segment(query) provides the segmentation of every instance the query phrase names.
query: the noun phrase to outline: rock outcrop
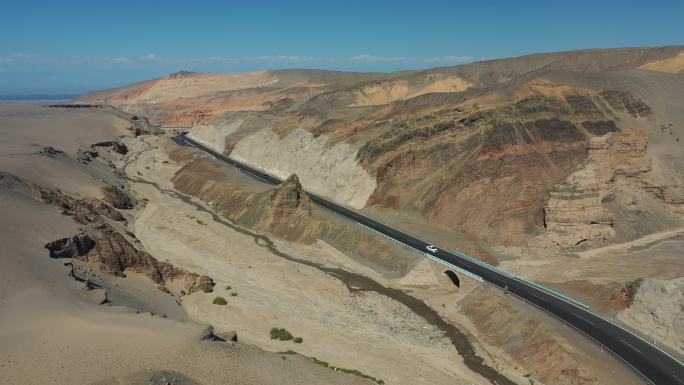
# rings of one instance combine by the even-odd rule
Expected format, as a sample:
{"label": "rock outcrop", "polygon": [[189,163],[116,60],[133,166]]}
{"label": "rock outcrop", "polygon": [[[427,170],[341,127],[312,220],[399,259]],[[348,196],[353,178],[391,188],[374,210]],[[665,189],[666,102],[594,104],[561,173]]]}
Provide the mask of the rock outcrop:
{"label": "rock outcrop", "polygon": [[90,251],[95,246],[95,242],[86,234],[79,234],[71,237],[60,239],[46,244],[45,246],[49,251],[49,256],[52,258],[76,258],[84,255]]}
{"label": "rock outcrop", "polygon": [[130,196],[125,192],[116,186],[106,186],[101,189],[103,193],[103,200],[115,208],[120,209],[130,209],[134,207],[134,203]]}
{"label": "rock outcrop", "polygon": [[637,280],[629,282],[626,284],[610,297],[611,302],[615,303],[619,309],[623,309],[627,308],[633,304],[637,291],[639,287],[643,281],[643,279],[637,279]]}
{"label": "rock outcrop", "polygon": [[680,354],[684,354],[684,277],[667,280],[651,279],[644,279],[638,286],[629,307],[618,314],[618,319],[637,329],[641,330],[654,337],[661,343],[665,343],[677,350]]}
{"label": "rock outcrop", "polygon": [[47,203],[60,207],[65,215],[72,216],[76,222],[83,224],[90,224],[101,228],[104,224],[103,217],[114,221],[122,222],[126,220],[123,215],[102,201],[94,198],[87,198],[77,199],[67,195],[58,190],[52,190],[41,188],[40,193],[42,200]]}
{"label": "rock outcrop", "polygon": [[231,218],[239,223],[256,230],[284,237],[285,239],[302,241],[309,243],[315,241],[315,227],[319,225],[317,219],[312,216],[312,204],[308,195],[303,189],[297,175],[293,174],[277,187],[261,193],[243,196],[247,203],[246,207],[241,209],[232,205],[240,204],[238,200],[232,201],[232,204],[224,206],[228,209]]}
{"label": "rock outcrop", "polygon": [[118,276],[125,276],[126,270],[144,274],[165,290],[164,284],[169,280],[182,280],[185,292],[208,289],[214,286],[214,282],[210,277],[189,272],[183,269],[177,268],[166,262],[160,262],[149,254],[134,247],[123,235],[116,231],[105,219],[117,221],[124,221],[123,215],[102,201],[92,198],[76,199],[61,192],[47,189],[39,188],[40,196],[45,202],[62,208],[64,214],[73,217],[76,222],[89,226],[90,230],[84,233],[54,241],[45,245],[53,258],[72,258],[87,262],[97,263],[104,272]]}
{"label": "rock outcrop", "polygon": [[599,93],[611,106],[615,110],[621,112],[626,112],[635,118],[651,116],[652,111],[650,107],[630,93],[623,91],[607,90]]}
{"label": "rock outcrop", "polygon": [[105,232],[99,231],[92,234],[81,234],[51,242],[44,246],[50,251],[50,257],[57,258],[73,258],[81,261],[94,263],[98,264],[103,271],[112,275],[125,277],[125,272],[130,271],[144,274],[157,284],[163,285],[170,280],[182,280],[185,292],[190,292],[212,288],[215,284],[210,277],[189,272],[183,269],[177,268],[166,262],[160,262],[146,252],[137,249],[120,234],[116,232]]}
{"label": "rock outcrop", "polygon": [[43,154],[49,157],[53,158],[59,155],[63,155],[64,151],[55,148],[51,146],[47,146],[35,153],[38,154]]}
{"label": "rock outcrop", "polygon": [[414,253],[407,252],[403,254],[401,249],[393,248],[391,241],[379,239],[371,233],[357,226],[344,225],[323,216],[322,212],[316,209],[296,176],[292,176],[278,186],[266,191],[256,192],[248,190],[227,176],[222,166],[207,158],[198,158],[183,166],[172,178],[175,187],[182,193],[195,196],[204,201],[209,202],[224,216],[238,225],[275,236],[288,241],[312,244],[320,240],[340,250],[344,250],[356,255],[363,255],[378,271],[389,272],[394,276],[399,272],[407,272],[421,257]]}
{"label": "rock outcrop", "polygon": [[646,152],[647,142],[647,132],[643,130],[631,130],[610,133],[592,138],[587,147],[587,158],[575,167],[565,181],[553,187],[544,209],[545,238],[564,249],[582,245],[589,246],[595,242],[611,240],[615,235],[615,218],[606,203],[614,199],[616,193],[615,178],[619,176],[630,178],[639,177],[651,169],[651,160]]}
{"label": "rock outcrop", "polygon": [[92,161],[96,158],[99,157],[99,152],[91,148],[90,150],[78,150],[77,155],[77,159],[80,163],[87,164]]}
{"label": "rock outcrop", "polygon": [[[128,153],[128,147],[123,143],[117,140],[112,140],[114,141],[109,141],[99,142],[92,145],[92,147],[108,147],[113,151],[121,155],[124,155]],[[135,119],[130,119],[133,120]]]}
{"label": "rock outcrop", "polygon": [[282,224],[286,221],[292,219],[292,217],[301,213],[305,215],[310,215],[312,204],[308,195],[303,189],[297,175],[293,174],[275,189],[271,190],[261,197],[256,199],[262,201],[257,205],[266,208],[259,221],[261,228],[272,230],[276,226]]}

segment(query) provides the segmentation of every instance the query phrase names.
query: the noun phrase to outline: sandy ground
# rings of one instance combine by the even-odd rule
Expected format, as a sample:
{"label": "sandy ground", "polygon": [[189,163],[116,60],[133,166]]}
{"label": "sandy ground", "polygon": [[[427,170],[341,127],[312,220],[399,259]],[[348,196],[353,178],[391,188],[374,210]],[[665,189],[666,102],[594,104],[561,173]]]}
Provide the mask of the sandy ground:
{"label": "sandy ground", "polygon": [[[0,143],[0,164],[3,171],[13,173],[43,186],[61,189],[69,194],[91,197],[101,197],[100,187],[104,184],[93,179],[106,179],[102,172],[93,167],[87,168],[74,160],[79,148],[87,149],[92,143],[110,140],[126,132],[125,128],[128,122],[107,111],[98,109],[71,109],[51,108],[32,105],[0,105],[0,133],[3,139]],[[50,146],[65,152],[52,157],[42,154],[35,154],[46,146]]]}
{"label": "sandy ground", "polygon": [[[180,371],[187,383],[214,384],[307,384],[312,383],[359,384],[371,382],[356,376],[338,373],[318,365],[301,356],[284,356],[265,352],[253,346],[200,340],[206,333],[206,325],[193,322],[184,322],[147,313],[137,314],[131,307],[97,305],[79,283],[68,276],[64,261],[49,258],[43,244],[77,233],[80,227],[56,208],[38,201],[21,190],[1,184],[0,189],[0,264],[0,384],[85,384],[96,382],[123,384],[148,383],[147,379],[170,370]],[[78,111],[50,110],[35,106],[4,106],[0,107],[0,129],[4,135],[0,150],[0,171],[12,171],[34,182],[59,181],[66,191],[98,192],[100,182],[94,178],[103,171],[77,165],[65,157],[62,161],[64,168],[46,166],[43,173],[31,173],[31,165],[13,161],[11,149],[30,157],[27,151],[49,145],[63,147],[68,154],[76,153],[75,143],[89,144],[90,140],[111,140],[111,126],[105,117],[105,127],[98,128],[99,117]],[[159,299],[160,291],[139,276],[110,280],[121,289],[112,295],[113,303],[173,306]],[[171,315],[178,319],[186,313],[180,311]],[[69,175],[80,175],[70,180]]]}
{"label": "sandy ground", "polygon": [[[150,201],[137,219],[135,225],[135,234],[152,254],[179,266],[212,276],[217,283],[215,292],[210,294],[198,293],[185,297],[182,302],[191,317],[213,325],[218,330],[237,330],[241,340],[274,351],[292,350],[327,361],[337,366],[356,369],[393,384],[433,384],[460,383],[485,384],[485,380],[474,374],[464,366],[456,351],[440,332],[399,303],[374,293],[353,294],[339,281],[313,268],[284,260],[256,243],[252,237],[240,234],[213,220],[211,216],[149,184],[135,183],[135,190]],[[128,175],[142,174],[143,178],[157,183],[164,189],[172,189],[169,180],[178,167],[164,161],[168,159],[162,150],[138,142],[138,146],[147,146],[127,168]],[[289,244],[282,246],[278,247],[301,256],[329,262],[333,259],[329,246],[321,245],[311,247]],[[299,345],[269,339],[269,329],[282,326],[305,340]],[[228,299],[228,306],[211,305],[211,301],[218,295]],[[140,150],[132,141],[128,146],[135,152]]]}
{"label": "sandy ground", "polygon": [[2,350],[0,357],[0,384],[84,384],[112,377],[124,377],[132,373],[156,369],[176,369],[204,384],[247,383],[365,383],[357,377],[349,376],[339,379],[331,376],[335,373],[298,357],[267,354],[253,347],[242,345],[219,346],[215,343],[199,341],[206,326],[195,323],[184,323],[148,314],[135,315],[125,308],[99,306],[86,300],[83,291],[77,283],[68,277],[62,261],[50,260],[41,245],[49,240],[72,234],[77,230],[70,218],[63,216],[53,208],[24,198],[13,193],[1,192],[3,218],[23,218],[17,222],[2,221],[1,241],[7,247],[3,253],[2,286],[0,297],[0,343]]}

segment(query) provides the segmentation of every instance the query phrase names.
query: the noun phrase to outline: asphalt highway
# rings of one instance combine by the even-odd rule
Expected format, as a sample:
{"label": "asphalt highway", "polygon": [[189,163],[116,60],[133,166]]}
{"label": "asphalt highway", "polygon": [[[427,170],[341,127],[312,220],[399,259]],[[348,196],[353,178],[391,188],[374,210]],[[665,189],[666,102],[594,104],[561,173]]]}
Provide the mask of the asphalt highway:
{"label": "asphalt highway", "polygon": [[[314,203],[337,214],[354,221],[397,241],[424,254],[428,254],[436,259],[481,277],[484,281],[534,305],[573,327],[611,352],[643,378],[645,382],[658,385],[684,385],[684,365],[675,358],[647,341],[611,322],[595,314],[588,309],[514,277],[491,269],[438,247],[434,253],[425,249],[430,244],[394,228],[388,226],[316,194],[308,193]],[[188,147],[194,147],[266,183],[273,185],[281,184],[281,180],[215,151],[208,147],[181,134],[172,138],[175,144]]]}

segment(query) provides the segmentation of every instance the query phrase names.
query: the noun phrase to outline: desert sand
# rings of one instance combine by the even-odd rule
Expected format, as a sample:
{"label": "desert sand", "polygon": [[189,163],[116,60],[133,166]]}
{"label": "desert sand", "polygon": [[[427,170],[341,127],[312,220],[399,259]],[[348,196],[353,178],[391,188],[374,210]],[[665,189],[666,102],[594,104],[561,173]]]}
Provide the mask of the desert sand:
{"label": "desert sand", "polygon": [[[111,139],[124,132],[116,115],[99,112],[52,109],[36,106],[9,106],[1,107],[0,127],[6,140],[2,144],[0,191],[0,243],[4,246],[0,276],[0,343],[1,347],[0,382],[4,384],[82,384],[95,383],[140,384],[168,370],[170,380],[181,377],[189,383],[214,384],[239,383],[277,383],[281,384],[310,383],[369,383],[360,377],[338,373],[315,364],[303,357],[268,353],[250,345],[200,340],[207,335],[207,325],[188,320],[184,322],[148,313],[138,313],[135,301],[124,302],[125,296],[112,293],[110,307],[93,302],[89,291],[69,276],[63,260],[50,259],[44,244],[78,232],[81,226],[55,208],[39,200],[29,186],[33,182],[84,196],[99,197],[101,181],[96,178],[106,167],[84,165],[71,158],[80,148],[76,145]],[[140,279],[133,276],[115,281],[121,291],[137,297],[142,302],[153,300],[162,294],[148,278]],[[64,146],[65,158],[61,168],[47,165],[43,173],[30,172],[47,155],[33,153],[46,146]],[[178,311],[174,316],[182,316],[185,311]],[[6,172],[16,173],[23,181]],[[18,156],[25,160],[15,161]]]}

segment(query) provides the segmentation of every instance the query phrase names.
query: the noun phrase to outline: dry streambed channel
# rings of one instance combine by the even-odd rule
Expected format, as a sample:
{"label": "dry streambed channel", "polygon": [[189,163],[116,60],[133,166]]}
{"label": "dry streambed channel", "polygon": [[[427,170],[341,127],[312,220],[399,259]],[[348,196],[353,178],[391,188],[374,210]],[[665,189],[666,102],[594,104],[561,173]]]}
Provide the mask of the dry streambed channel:
{"label": "dry streambed channel", "polygon": [[[135,177],[125,176],[130,182],[151,185],[163,194],[180,200],[211,216],[213,220],[226,226],[239,233],[252,237],[257,245],[267,248],[271,253],[286,260],[311,267],[339,280],[347,287],[350,292],[374,292],[392,299],[404,305],[417,315],[433,326],[444,332],[463,359],[466,366],[494,384],[501,385],[516,385],[514,382],[487,364],[482,357],[478,356],[473,345],[466,335],[455,326],[449,323],[424,302],[414,297],[402,290],[386,287],[367,277],[347,270],[326,266],[315,262],[294,257],[277,249],[273,241],[264,235],[255,233],[232,223],[211,210],[196,202],[189,196],[175,191],[163,188],[156,183]],[[126,163],[124,168],[133,161],[138,157]]]}

